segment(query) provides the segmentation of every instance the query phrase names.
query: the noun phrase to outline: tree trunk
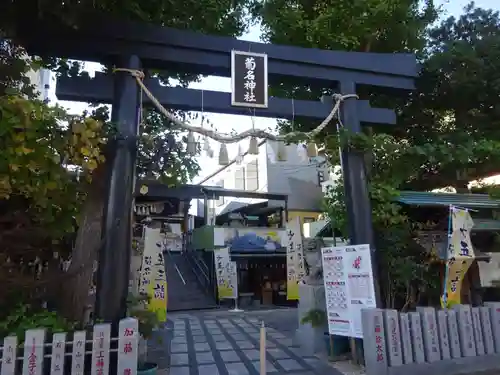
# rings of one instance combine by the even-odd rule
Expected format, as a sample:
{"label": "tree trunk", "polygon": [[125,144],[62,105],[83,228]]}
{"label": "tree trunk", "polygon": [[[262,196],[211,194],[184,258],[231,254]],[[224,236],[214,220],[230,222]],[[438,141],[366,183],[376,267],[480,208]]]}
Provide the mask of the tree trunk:
{"label": "tree trunk", "polygon": [[101,231],[105,198],[105,193],[104,189],[106,180],[105,165],[102,165],[94,172],[92,181],[89,188],[87,197],[83,207],[81,220],[78,228],[75,246],[72,252],[71,262],[67,272],[76,274],[67,281],[63,287],[63,304],[61,307],[64,316],[72,321],[86,323],[87,311],[93,307],[93,298],[88,295],[93,283],[94,264],[97,259],[98,252],[101,244]]}

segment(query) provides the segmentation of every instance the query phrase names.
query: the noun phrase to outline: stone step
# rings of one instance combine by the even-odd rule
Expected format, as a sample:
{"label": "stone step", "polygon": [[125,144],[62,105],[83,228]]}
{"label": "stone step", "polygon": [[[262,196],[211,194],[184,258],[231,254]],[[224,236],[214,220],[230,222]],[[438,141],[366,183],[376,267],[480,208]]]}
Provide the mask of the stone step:
{"label": "stone step", "polygon": [[165,255],[166,268],[168,287],[168,298],[167,311],[175,311],[214,308],[216,305],[214,298],[206,293],[204,289],[200,286],[192,268],[190,264],[183,254],[177,254]]}

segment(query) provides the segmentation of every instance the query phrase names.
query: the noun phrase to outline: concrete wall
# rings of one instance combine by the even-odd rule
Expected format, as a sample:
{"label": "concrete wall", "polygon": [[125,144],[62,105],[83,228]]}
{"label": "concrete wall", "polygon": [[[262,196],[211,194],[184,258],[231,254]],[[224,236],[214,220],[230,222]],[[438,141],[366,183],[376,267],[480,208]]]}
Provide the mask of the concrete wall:
{"label": "concrete wall", "polygon": [[[238,187],[235,183],[235,176],[238,170],[242,168],[246,169],[249,163],[257,159],[258,163],[258,189],[253,191],[283,194],[289,195],[289,210],[307,210],[312,208],[307,204],[303,207],[299,205],[303,201],[300,192],[298,195],[290,184],[289,177],[318,186],[318,162],[324,159],[313,160],[303,159],[297,151],[297,145],[291,145],[287,146],[287,161],[276,161],[276,147],[274,143],[267,142],[260,146],[258,155],[246,155],[240,165],[234,164],[225,169],[215,176],[203,183],[203,185],[212,186],[218,185],[223,179],[223,187],[227,189],[237,189]],[[247,199],[226,197],[223,203],[220,201],[215,204],[215,211],[217,215],[231,209],[230,202],[238,202],[248,204],[258,203],[265,200],[259,199]],[[201,216],[202,210],[199,204],[193,202],[190,213]],[[319,168],[323,171],[326,179],[329,175],[326,165]],[[269,201],[270,206],[282,206],[284,202],[279,202]],[[322,197],[318,190],[318,194],[317,201],[321,200]],[[247,178],[246,171],[245,178]]]}
{"label": "concrete wall", "polygon": [[497,287],[500,283],[500,253],[486,253],[491,256],[490,262],[478,262],[480,273],[481,285],[484,287]]}
{"label": "concrete wall", "polygon": [[271,143],[267,143],[268,163],[268,190],[271,192],[279,193],[288,195],[288,206],[290,211],[318,211],[322,197],[318,175],[319,171],[323,172],[324,178],[328,178],[328,168],[326,164],[320,165],[324,158],[318,157],[311,160],[304,158],[304,154],[298,151],[298,146],[294,144],[286,146],[287,152],[287,161],[275,162],[275,146]]}
{"label": "concrete wall", "polygon": [[320,212],[310,211],[289,211],[288,214],[288,220],[290,221],[296,218],[297,217],[299,217],[300,221],[301,226],[307,222],[303,220],[311,219],[318,220],[318,219],[321,214]]}
{"label": "concrete wall", "polygon": [[[259,147],[259,155],[249,155],[245,156],[241,164],[233,164],[202,184],[206,186],[217,186],[223,180],[223,187],[227,189],[237,189],[235,178],[237,171],[243,168],[245,169],[245,180],[246,178],[246,168],[249,163],[257,159],[258,165],[258,189],[255,191],[262,192],[268,192],[267,185],[267,179],[268,175],[267,170],[267,160],[266,148],[265,144]],[[221,201],[209,202],[209,207],[213,208],[217,216],[226,209],[231,202],[239,202],[247,204],[252,204],[265,201],[261,199],[251,199],[226,197]],[[190,214],[199,216],[203,216],[203,201],[197,199],[191,206]]]}

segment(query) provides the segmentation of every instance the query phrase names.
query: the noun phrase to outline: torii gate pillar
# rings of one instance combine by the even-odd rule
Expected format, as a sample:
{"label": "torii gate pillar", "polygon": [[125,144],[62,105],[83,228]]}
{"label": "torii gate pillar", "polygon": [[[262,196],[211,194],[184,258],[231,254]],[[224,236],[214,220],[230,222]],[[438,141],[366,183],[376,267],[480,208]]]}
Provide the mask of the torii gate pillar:
{"label": "torii gate pillar", "polygon": [[[343,150],[341,156],[347,214],[349,225],[349,237],[352,244],[369,244],[371,251],[372,270],[374,279],[374,289],[377,306],[382,306],[380,291],[380,285],[378,275],[379,273],[373,228],[370,197],[369,196],[365,162],[363,153],[353,150]],[[356,107],[356,99],[346,99],[342,104],[342,124],[352,133],[361,133],[362,130]],[[342,95],[356,94],[356,83],[351,81],[340,81],[340,90]]]}
{"label": "torii gate pillar", "polygon": [[[104,209],[104,217],[102,230],[103,246],[99,252],[99,268],[97,274],[97,285],[95,311],[95,318],[110,322],[117,322],[126,315],[130,268],[133,212],[130,208],[133,201],[133,192],[135,181],[139,119],[139,89],[134,77],[129,72],[116,72],[114,78],[114,95],[112,105],[112,123],[117,126],[117,136],[110,140],[111,151],[109,156],[109,179],[107,189],[107,198]],[[130,56],[117,59],[117,66],[123,68],[140,69],[140,59],[136,56]]]}

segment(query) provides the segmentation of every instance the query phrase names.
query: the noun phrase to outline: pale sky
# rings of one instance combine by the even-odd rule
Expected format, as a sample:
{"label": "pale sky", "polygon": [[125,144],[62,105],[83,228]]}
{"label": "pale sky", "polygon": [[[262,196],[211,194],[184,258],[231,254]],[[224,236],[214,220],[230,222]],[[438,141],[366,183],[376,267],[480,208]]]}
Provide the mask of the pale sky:
{"label": "pale sky", "polygon": [[[248,116],[217,114],[209,114],[207,117],[214,126],[220,131],[230,132],[234,129],[238,133],[252,127],[252,119]],[[230,78],[210,77],[203,78],[201,82],[191,84],[189,88],[226,92],[230,93]],[[216,142],[212,142],[212,147],[215,152],[215,158],[211,159],[202,154],[198,159],[201,169],[200,175],[193,180],[195,182],[220,168],[217,157],[219,146]],[[437,3],[444,6],[446,12],[446,16],[451,15],[458,16],[465,5],[469,4],[469,0],[438,0]],[[54,84],[52,85],[51,102],[56,102],[66,108],[72,113],[80,113],[88,107],[88,103],[83,103],[63,101],[56,101]],[[262,129],[274,128],[276,123],[276,119],[259,118],[255,118],[255,127]],[[475,2],[478,7],[500,10],[500,0],[476,0]],[[260,34],[258,26],[254,27],[245,35],[240,39],[250,41],[259,41]],[[100,64],[92,63],[86,63],[85,67],[92,76],[96,70],[100,70]],[[228,145],[229,156],[231,159],[235,157],[238,149],[238,144]],[[245,151],[248,143],[242,143],[243,150]],[[193,125],[199,125],[194,122]]]}

